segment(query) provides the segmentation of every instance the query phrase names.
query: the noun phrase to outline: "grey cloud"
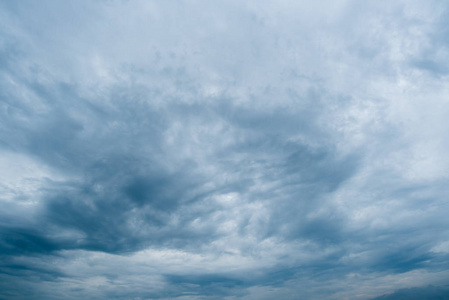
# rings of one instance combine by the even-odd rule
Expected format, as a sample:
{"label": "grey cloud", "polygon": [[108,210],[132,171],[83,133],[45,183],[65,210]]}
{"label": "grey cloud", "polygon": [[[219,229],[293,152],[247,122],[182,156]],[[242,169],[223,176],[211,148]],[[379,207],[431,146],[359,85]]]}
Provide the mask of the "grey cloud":
{"label": "grey cloud", "polygon": [[447,286],[430,286],[426,287],[418,288],[402,289],[397,291],[391,294],[378,297],[372,299],[377,299],[381,300],[382,299],[388,300],[389,299],[393,300],[406,299],[425,299],[434,300],[441,299],[441,300],[445,299],[449,299],[449,290]]}
{"label": "grey cloud", "polygon": [[425,70],[434,74],[440,75],[444,75],[447,74],[448,70],[447,66],[444,65],[444,63],[431,60],[427,60],[423,59],[425,60],[420,60],[413,63],[414,66],[420,69]]}
{"label": "grey cloud", "polygon": [[[383,5],[338,1],[317,9],[314,4],[281,2],[254,3],[220,2],[215,6],[185,1],[178,4],[116,1],[89,3],[46,1],[41,5],[31,3],[0,3],[0,149],[6,159],[0,158],[0,235],[1,299],[223,299],[263,299],[267,297],[287,299],[367,299],[403,288],[440,283],[447,279],[447,210],[446,165],[445,119],[448,111],[445,99],[444,41],[439,40],[444,21],[430,21],[440,15],[430,5],[415,1]],[[442,290],[421,289],[429,295],[440,295]],[[412,290],[402,290],[392,294],[400,297]],[[430,100],[423,105],[423,94]],[[19,162],[6,161],[11,156]]]}

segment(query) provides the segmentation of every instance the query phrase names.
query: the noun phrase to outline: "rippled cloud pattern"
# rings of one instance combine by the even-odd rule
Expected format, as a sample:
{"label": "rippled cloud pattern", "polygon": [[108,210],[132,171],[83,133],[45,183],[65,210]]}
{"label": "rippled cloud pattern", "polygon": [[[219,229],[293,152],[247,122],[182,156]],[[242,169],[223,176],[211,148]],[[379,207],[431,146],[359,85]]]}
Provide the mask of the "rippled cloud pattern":
{"label": "rippled cloud pattern", "polygon": [[296,1],[195,1],[131,1],[109,0],[83,1],[0,1],[0,299],[140,299],[236,299],[248,300],[281,299],[449,299],[449,4],[444,1],[362,1],[348,0]]}

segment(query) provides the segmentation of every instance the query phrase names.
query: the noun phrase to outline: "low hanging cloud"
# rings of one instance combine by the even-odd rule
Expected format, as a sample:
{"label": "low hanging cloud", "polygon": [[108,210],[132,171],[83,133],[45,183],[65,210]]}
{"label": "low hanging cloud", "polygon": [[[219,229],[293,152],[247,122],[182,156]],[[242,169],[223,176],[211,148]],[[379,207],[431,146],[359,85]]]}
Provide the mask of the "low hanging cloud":
{"label": "low hanging cloud", "polygon": [[398,1],[391,3],[344,1],[323,1],[316,3],[281,1],[152,2],[144,1],[42,1],[0,2],[0,299],[413,299],[447,299],[449,274],[448,167],[448,71],[447,5],[439,1]]}

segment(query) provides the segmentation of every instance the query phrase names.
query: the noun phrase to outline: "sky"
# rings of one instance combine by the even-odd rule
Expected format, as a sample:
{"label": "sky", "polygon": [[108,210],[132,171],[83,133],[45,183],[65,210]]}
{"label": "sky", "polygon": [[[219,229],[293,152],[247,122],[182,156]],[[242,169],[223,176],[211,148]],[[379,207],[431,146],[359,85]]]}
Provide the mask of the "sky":
{"label": "sky", "polygon": [[164,1],[76,0],[0,0],[0,299],[94,299],[162,300],[375,299],[380,300],[449,299],[449,2],[441,0],[404,0],[386,1],[331,0],[311,1],[276,0],[168,0]]}

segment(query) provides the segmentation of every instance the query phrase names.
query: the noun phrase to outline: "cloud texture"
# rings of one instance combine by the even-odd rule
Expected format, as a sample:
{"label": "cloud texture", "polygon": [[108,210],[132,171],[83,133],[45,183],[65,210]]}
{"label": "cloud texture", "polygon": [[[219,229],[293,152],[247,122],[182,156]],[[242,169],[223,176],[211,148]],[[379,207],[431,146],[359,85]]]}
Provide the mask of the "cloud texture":
{"label": "cloud texture", "polygon": [[422,294],[421,299],[448,299],[449,267],[449,136],[449,71],[448,4],[443,1],[287,1],[0,1],[0,299],[403,299]]}

